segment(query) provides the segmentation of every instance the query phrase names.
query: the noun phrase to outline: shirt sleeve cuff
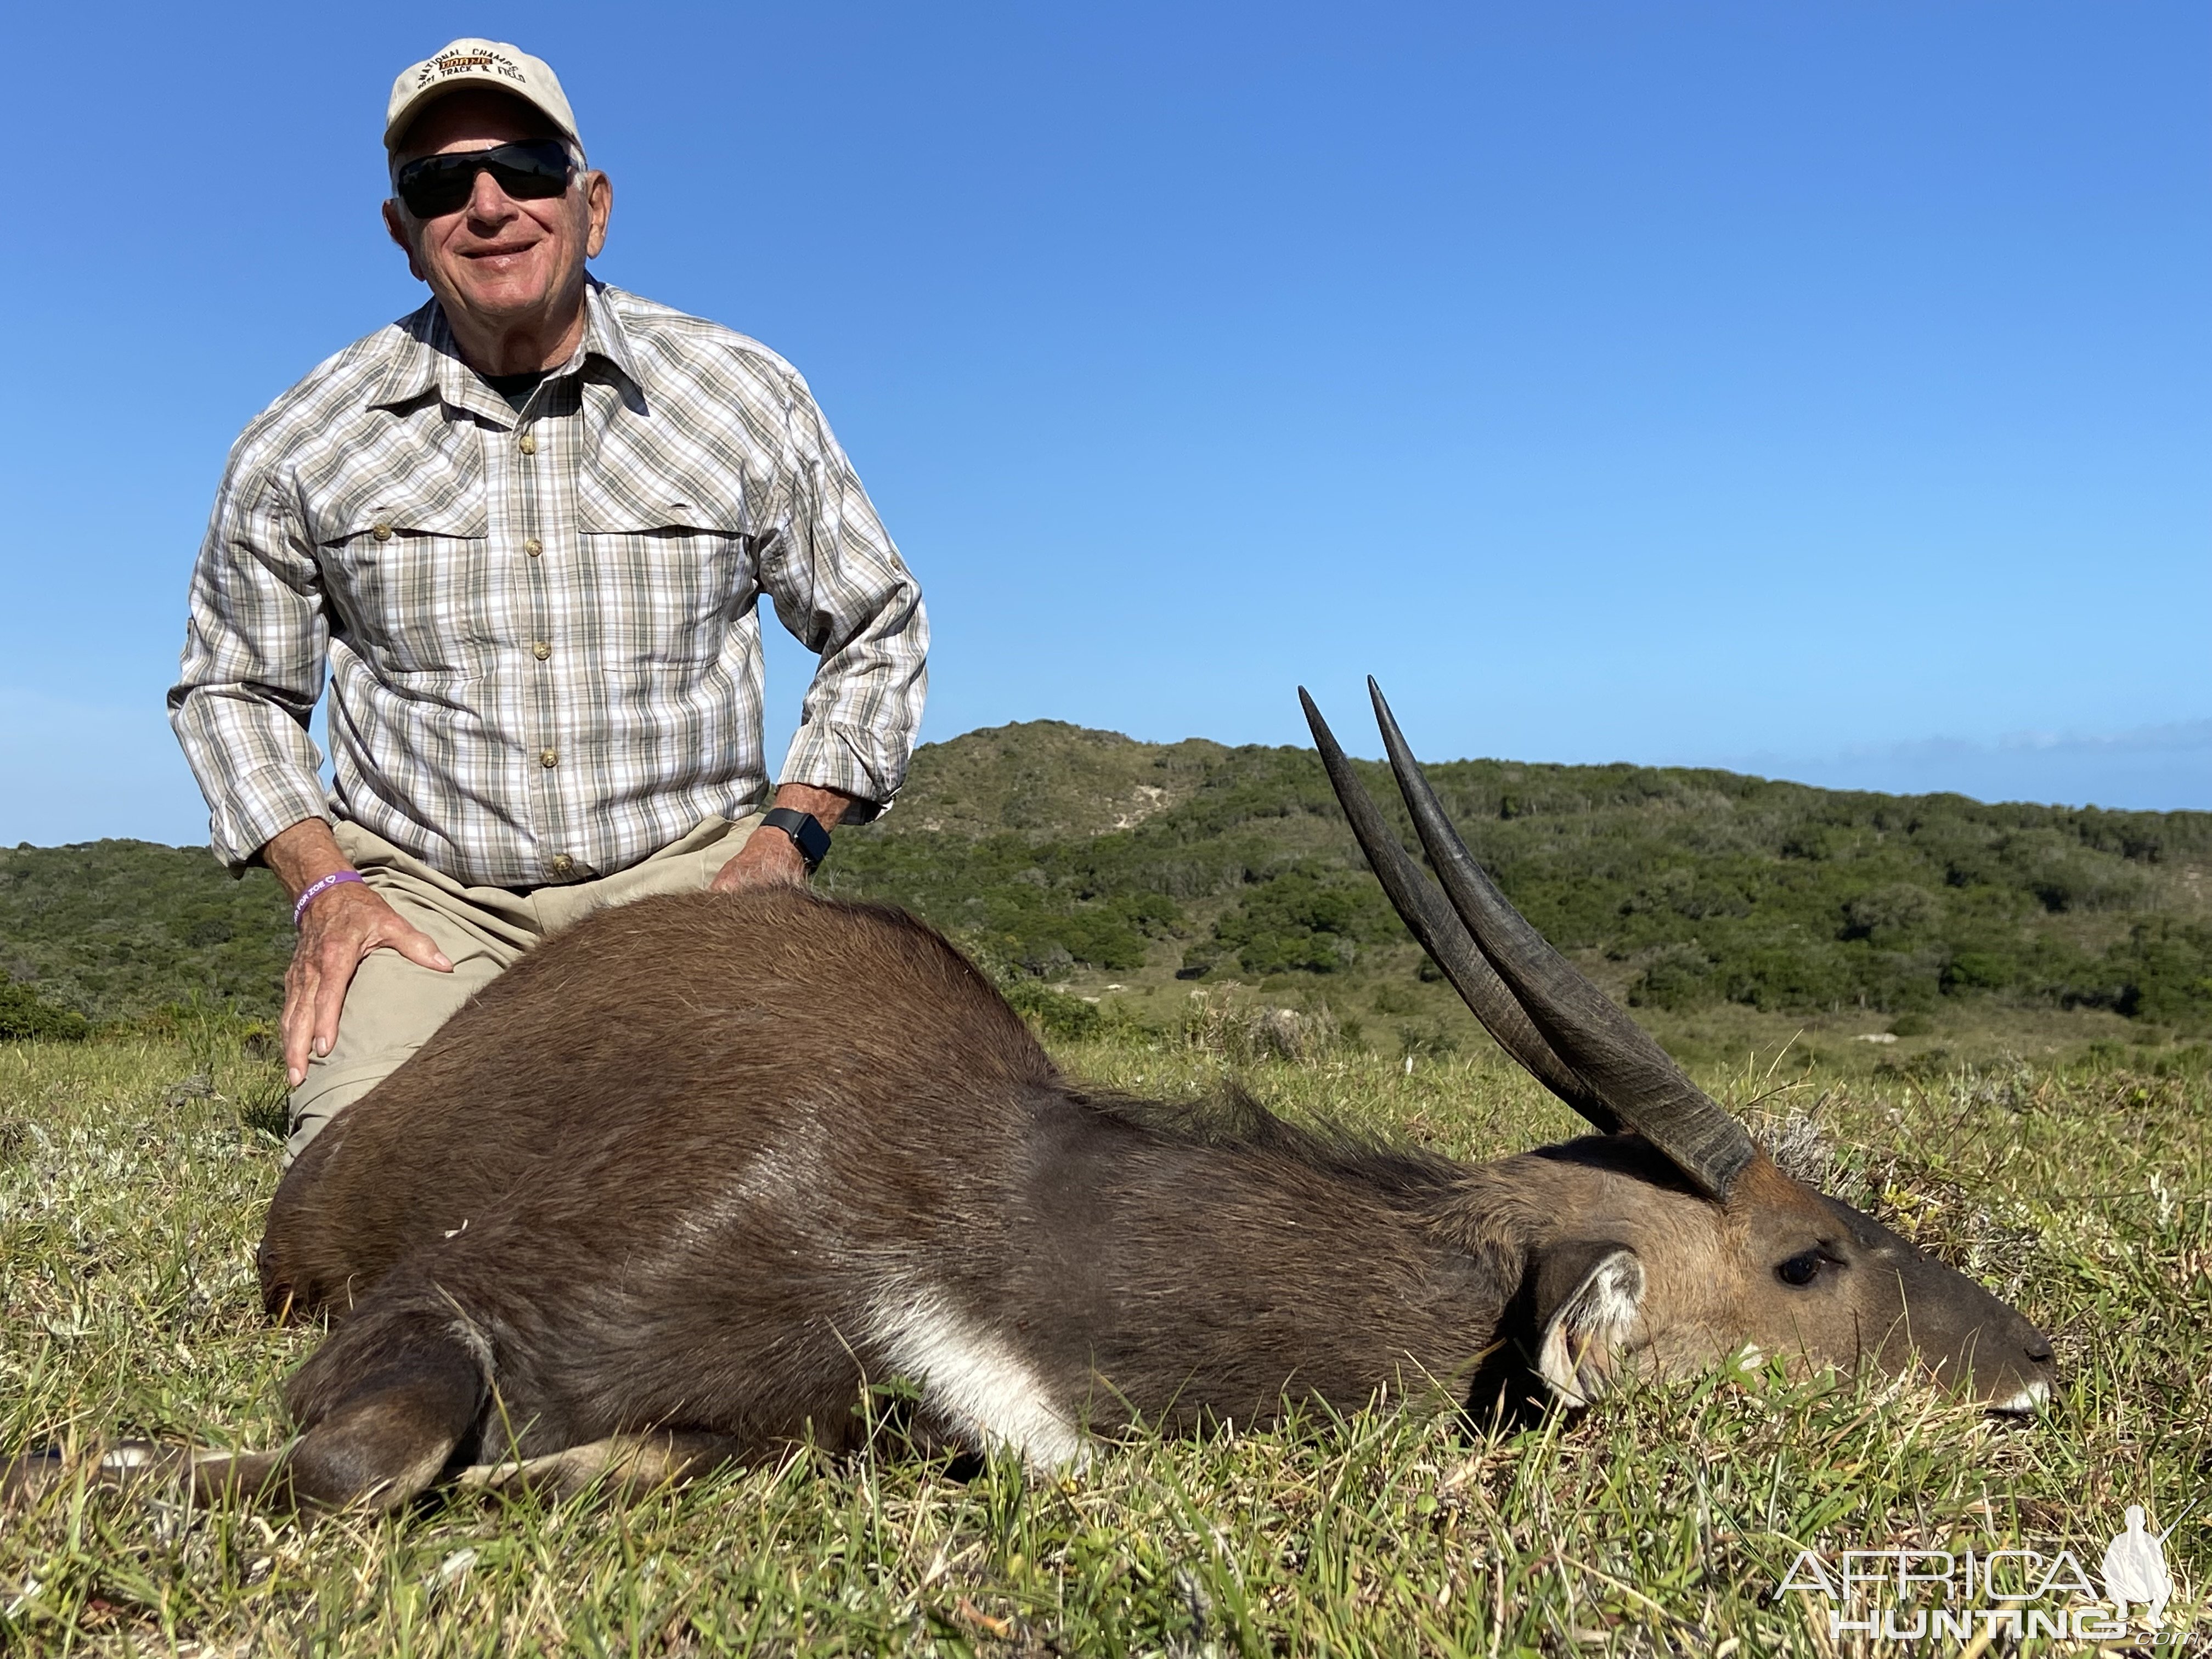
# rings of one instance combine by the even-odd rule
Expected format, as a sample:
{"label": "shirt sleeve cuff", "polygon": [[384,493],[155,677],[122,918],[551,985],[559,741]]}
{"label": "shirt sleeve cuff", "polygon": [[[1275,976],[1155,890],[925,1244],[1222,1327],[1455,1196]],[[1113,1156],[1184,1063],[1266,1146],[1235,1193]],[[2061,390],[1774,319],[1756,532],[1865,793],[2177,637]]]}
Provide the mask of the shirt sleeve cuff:
{"label": "shirt sleeve cuff", "polygon": [[222,799],[213,804],[210,817],[211,849],[217,859],[232,870],[240,872],[256,862],[261,848],[279,833],[310,817],[329,818],[330,810],[318,778],[296,775],[287,769],[269,768],[234,779]]}
{"label": "shirt sleeve cuff", "polygon": [[779,784],[799,784],[834,790],[853,798],[845,823],[867,823],[884,811],[904,780],[905,752],[902,745],[895,750],[875,733],[856,728],[809,724],[799,726],[779,775]]}

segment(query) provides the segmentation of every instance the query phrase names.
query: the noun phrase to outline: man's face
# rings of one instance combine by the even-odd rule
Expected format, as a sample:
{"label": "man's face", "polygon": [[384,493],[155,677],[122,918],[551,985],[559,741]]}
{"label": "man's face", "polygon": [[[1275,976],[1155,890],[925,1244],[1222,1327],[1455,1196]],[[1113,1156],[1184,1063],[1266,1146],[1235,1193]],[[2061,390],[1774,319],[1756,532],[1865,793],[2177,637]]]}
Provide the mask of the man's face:
{"label": "man's face", "polygon": [[[450,313],[459,312],[489,328],[522,325],[562,307],[581,287],[584,263],[604,246],[611,194],[604,173],[582,173],[562,196],[535,200],[512,199],[487,171],[477,173],[469,203],[455,211],[426,220],[416,220],[397,198],[384,204],[392,237],[407,250],[413,274],[428,283]],[[427,155],[480,149],[550,136],[550,128],[526,105],[496,92],[469,91],[449,95],[431,106],[409,131],[397,158],[401,163]]]}

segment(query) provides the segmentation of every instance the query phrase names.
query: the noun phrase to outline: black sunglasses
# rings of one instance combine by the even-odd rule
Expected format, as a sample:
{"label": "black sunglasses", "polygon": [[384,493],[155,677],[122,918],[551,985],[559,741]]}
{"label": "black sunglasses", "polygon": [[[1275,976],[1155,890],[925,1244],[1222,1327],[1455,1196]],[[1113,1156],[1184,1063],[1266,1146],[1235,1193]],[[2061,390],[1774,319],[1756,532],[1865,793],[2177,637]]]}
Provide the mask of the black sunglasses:
{"label": "black sunglasses", "polygon": [[433,155],[408,162],[398,170],[395,181],[397,193],[415,218],[427,220],[458,211],[470,200],[478,173],[488,171],[507,196],[517,200],[548,198],[563,194],[574,175],[575,167],[568,147],[557,140],[546,139],[508,143],[484,149]]}

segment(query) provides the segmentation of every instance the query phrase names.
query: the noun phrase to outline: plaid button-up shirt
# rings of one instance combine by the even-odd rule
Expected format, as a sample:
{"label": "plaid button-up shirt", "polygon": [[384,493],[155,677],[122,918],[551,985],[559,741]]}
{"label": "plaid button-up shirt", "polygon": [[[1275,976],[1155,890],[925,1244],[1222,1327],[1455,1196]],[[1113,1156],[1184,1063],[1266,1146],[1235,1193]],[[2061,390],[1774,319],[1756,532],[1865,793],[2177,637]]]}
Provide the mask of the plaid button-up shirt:
{"label": "plaid button-up shirt", "polygon": [[[172,722],[210,805],[215,854],[236,866],[288,825],[317,815],[353,820],[462,881],[515,887],[604,875],[635,863],[712,816],[738,817],[765,801],[758,599],[766,592],[785,626],[822,659],[781,776],[884,804],[902,782],[926,693],[927,623],[918,590],[798,373],[762,345],[724,328],[594,283],[580,350],[516,411],[461,361],[436,301],[332,357],[254,421],[234,449],[195,573],[179,683],[168,696]],[[307,724],[328,664],[334,785],[326,796]]]}

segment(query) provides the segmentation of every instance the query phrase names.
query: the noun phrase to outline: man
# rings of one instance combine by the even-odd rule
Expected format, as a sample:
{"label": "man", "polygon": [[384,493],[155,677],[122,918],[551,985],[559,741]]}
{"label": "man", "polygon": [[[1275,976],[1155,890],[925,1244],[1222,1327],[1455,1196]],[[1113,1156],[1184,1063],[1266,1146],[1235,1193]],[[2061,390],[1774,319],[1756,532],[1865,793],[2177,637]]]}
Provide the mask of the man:
{"label": "man", "polygon": [[[828,846],[823,826],[873,817],[901,786],[925,695],[927,625],[917,588],[798,374],[754,341],[599,283],[585,269],[604,244],[612,196],[605,174],[587,169],[571,108],[549,66],[504,43],[463,39],[398,77],[384,133],[394,187],[384,219],[431,301],[324,363],[249,426],[233,452],[191,586],[190,624],[171,720],[210,806],[213,850],[234,869],[264,861],[294,898],[300,935],[287,981],[282,1036],[293,1097],[289,1157],[419,1047],[444,1018],[539,939],[596,908],[655,894],[803,881]],[[763,815],[760,594],[820,659],[770,811]],[[328,666],[334,785],[325,793],[307,725]]]}

